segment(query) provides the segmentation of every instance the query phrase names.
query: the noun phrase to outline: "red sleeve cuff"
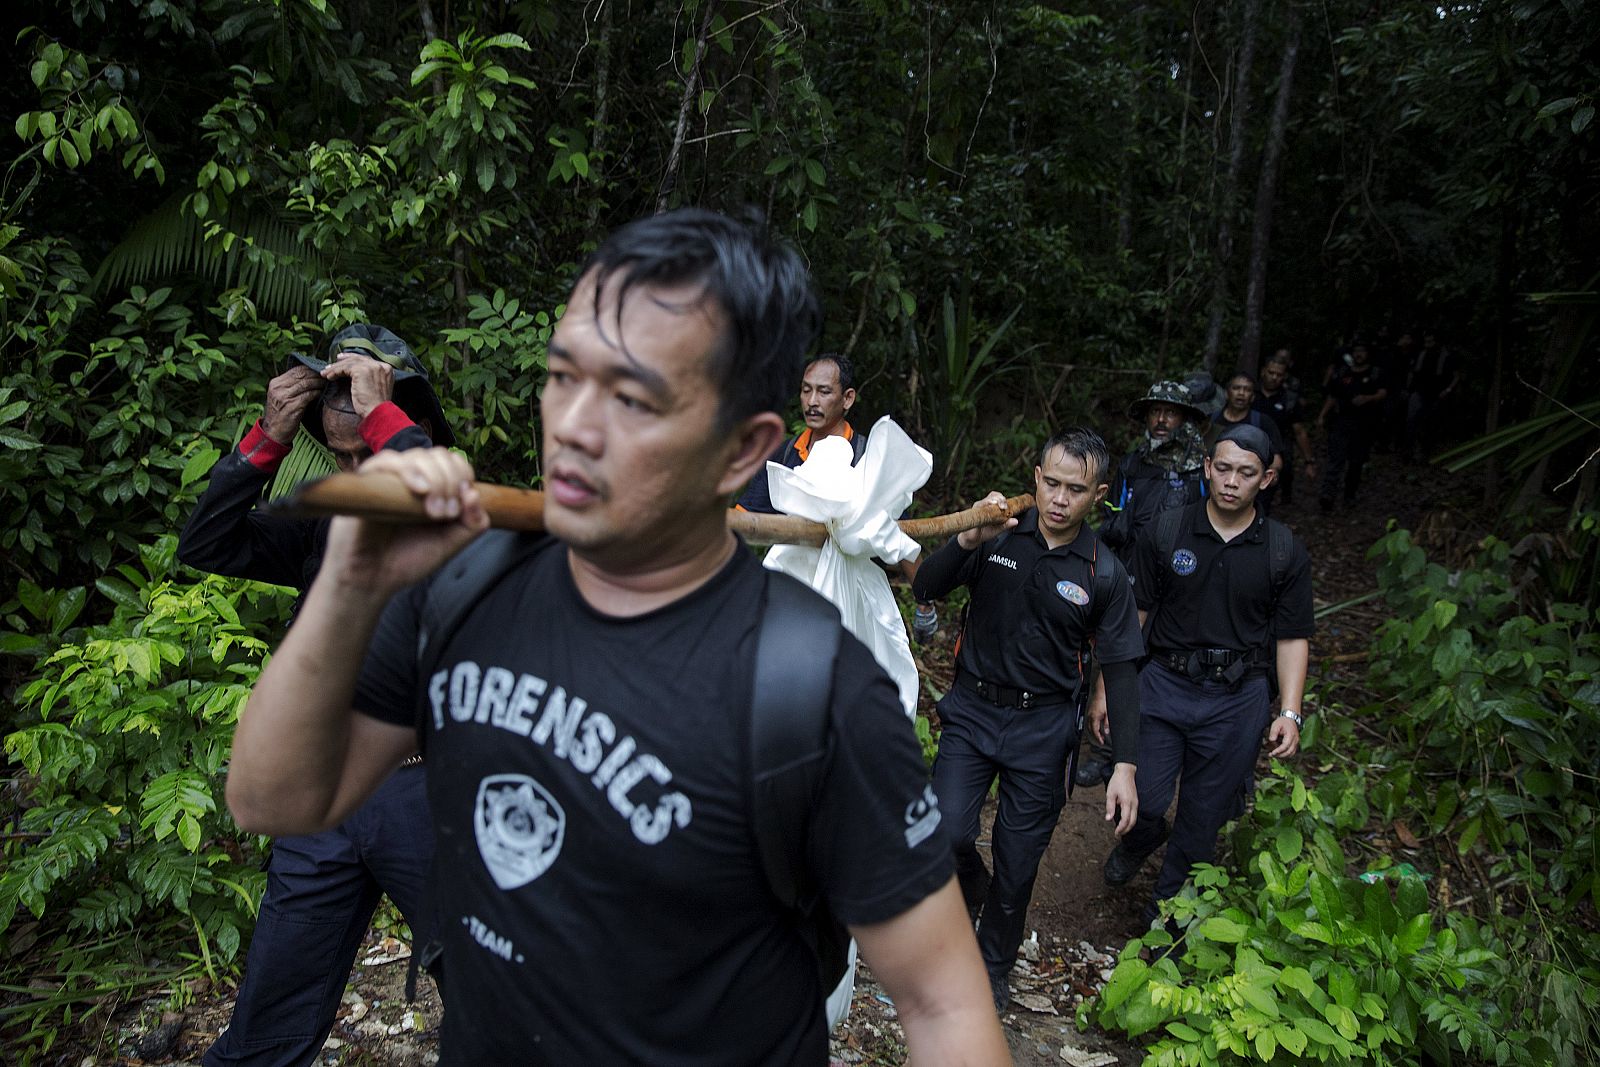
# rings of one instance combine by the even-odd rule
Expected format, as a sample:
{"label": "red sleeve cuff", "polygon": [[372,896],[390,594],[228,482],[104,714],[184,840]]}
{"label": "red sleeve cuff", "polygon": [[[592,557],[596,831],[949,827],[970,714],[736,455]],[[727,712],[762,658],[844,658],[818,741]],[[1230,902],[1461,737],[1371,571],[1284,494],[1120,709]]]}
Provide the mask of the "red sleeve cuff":
{"label": "red sleeve cuff", "polygon": [[360,434],[367,446],[374,452],[380,451],[395,434],[416,424],[392,401],[387,401],[381,404],[362,420],[359,429]]}
{"label": "red sleeve cuff", "polygon": [[265,432],[260,421],[258,420],[240,443],[239,451],[250,464],[263,473],[274,473],[283,459],[291,450],[291,445],[278,442]]}

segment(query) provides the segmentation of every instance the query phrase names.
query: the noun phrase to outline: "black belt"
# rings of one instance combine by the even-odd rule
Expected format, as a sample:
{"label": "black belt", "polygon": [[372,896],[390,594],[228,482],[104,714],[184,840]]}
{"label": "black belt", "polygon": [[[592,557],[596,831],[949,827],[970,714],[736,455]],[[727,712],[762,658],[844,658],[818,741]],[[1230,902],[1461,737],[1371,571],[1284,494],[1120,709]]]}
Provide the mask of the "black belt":
{"label": "black belt", "polygon": [[1208,648],[1184,651],[1152,650],[1152,657],[1167,669],[1195,680],[1213,680],[1232,684],[1238,682],[1250,669],[1266,665],[1255,651],[1244,652],[1228,649]]}
{"label": "black belt", "polygon": [[1046,705],[1068,702],[1069,697],[1059,693],[1038,693],[986,681],[959,669],[956,674],[957,684],[981,698],[998,706],[1027,710]]}

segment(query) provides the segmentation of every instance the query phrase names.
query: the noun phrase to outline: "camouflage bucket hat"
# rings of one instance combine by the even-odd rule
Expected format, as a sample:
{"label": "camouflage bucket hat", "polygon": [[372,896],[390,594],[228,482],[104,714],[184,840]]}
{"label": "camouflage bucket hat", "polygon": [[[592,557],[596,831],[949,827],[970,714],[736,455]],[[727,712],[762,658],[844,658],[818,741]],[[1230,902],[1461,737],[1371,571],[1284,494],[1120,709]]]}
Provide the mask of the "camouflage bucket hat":
{"label": "camouflage bucket hat", "polygon": [[[354,352],[379,360],[393,368],[393,401],[416,423],[428,422],[434,445],[453,446],[455,440],[423,364],[403,339],[380,325],[359,323],[344,328],[329,339],[325,359],[302,353],[292,353],[291,359],[319,373],[343,352]],[[302,423],[319,443],[326,444],[322,421],[322,398],[318,397],[307,410]]]}
{"label": "camouflage bucket hat", "polygon": [[1208,417],[1204,410],[1195,405],[1188,390],[1184,384],[1173,380],[1163,380],[1152,385],[1145,396],[1132,402],[1128,409],[1129,417],[1142,419],[1148,406],[1153,403],[1166,403],[1182,409],[1191,419],[1202,420]]}

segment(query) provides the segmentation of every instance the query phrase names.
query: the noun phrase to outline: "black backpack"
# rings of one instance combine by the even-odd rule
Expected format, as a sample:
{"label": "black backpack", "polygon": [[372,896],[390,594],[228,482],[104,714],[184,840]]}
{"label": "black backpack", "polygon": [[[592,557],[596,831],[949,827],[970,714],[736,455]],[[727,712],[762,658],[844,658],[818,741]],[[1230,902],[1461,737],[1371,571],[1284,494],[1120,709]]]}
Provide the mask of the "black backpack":
{"label": "black backpack", "polygon": [[[849,933],[834,916],[808,875],[805,848],[808,826],[831,741],[830,686],[816,684],[815,662],[833,663],[844,629],[835,607],[795,579],[768,571],[765,575],[762,613],[758,632],[750,714],[749,812],[767,884],[816,956],[824,997],[833,990],[847,970]],[[549,535],[489,530],[445,565],[429,582],[416,644],[420,678],[430,676],[440,648],[489,589],[509,571],[556,541]],[[423,948],[420,965],[431,968],[440,953],[437,942]],[[794,655],[795,648],[807,649],[806,656]]]}

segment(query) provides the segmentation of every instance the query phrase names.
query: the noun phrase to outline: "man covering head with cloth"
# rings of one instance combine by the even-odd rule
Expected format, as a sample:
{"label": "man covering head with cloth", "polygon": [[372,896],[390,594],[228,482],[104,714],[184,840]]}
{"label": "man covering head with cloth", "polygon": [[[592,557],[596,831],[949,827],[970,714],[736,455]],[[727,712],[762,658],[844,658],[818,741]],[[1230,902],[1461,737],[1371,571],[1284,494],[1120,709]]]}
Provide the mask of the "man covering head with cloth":
{"label": "man covering head with cloth", "polygon": [[[241,825],[262,831],[332,823],[421,740],[427,754],[439,860],[435,880],[450,1002],[440,1039],[442,1064],[827,1063],[823,997],[816,959],[764,876],[752,813],[748,742],[754,654],[767,590],[788,577],[767,573],[726,526],[726,504],[783,437],[782,409],[818,327],[817,305],[799,258],[728,218],[687,208],[631,223],[604,241],[582,273],[548,346],[548,378],[541,398],[547,539],[513,565],[452,630],[419,649],[430,575],[488,525],[469,464],[446,449],[374,457],[368,467],[398,476],[438,522],[405,528],[339,518],[302,615],[261,677],[239,722],[227,797]],[[817,664],[816,683],[829,695],[829,734],[805,828],[808,875],[894,1000],[914,1059],[927,1065],[1008,1061],[930,794],[919,748],[889,677],[847,632],[830,662]]]}

